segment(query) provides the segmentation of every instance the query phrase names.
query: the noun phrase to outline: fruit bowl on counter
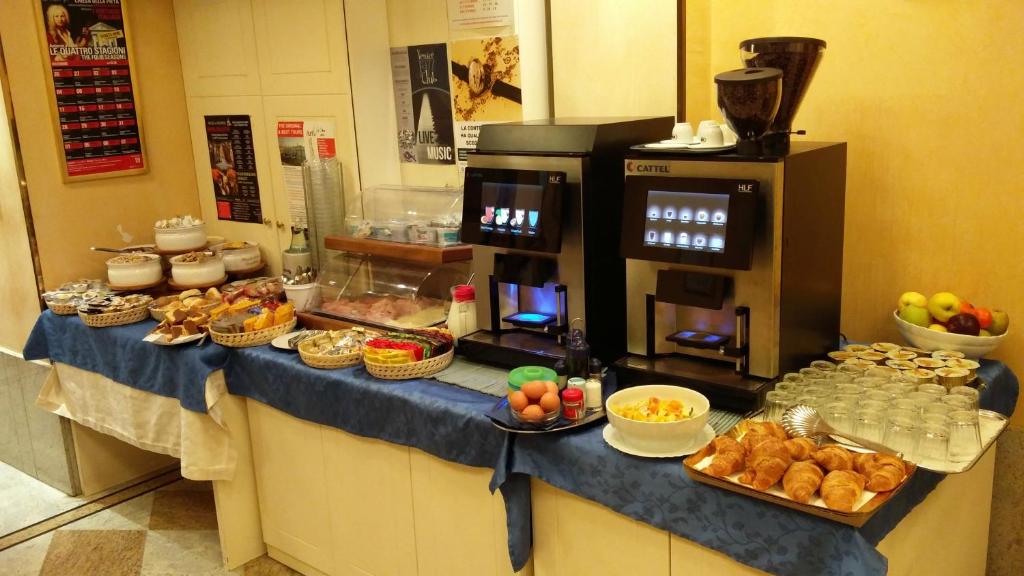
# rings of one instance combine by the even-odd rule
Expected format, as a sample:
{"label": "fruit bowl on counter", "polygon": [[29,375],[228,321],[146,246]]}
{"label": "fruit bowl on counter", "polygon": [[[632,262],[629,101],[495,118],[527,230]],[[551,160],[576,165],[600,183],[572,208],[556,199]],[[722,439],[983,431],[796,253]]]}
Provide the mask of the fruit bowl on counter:
{"label": "fruit bowl on counter", "polygon": [[973,359],[981,357],[993,351],[1007,334],[1010,316],[1003,310],[978,307],[950,292],[939,292],[928,298],[918,292],[906,292],[901,295],[893,315],[898,329],[905,340],[916,347],[931,351],[942,349],[958,351]]}
{"label": "fruit bowl on counter", "polygon": [[[705,396],[694,390],[672,385],[644,385],[622,389],[608,397],[605,402],[607,415],[610,424],[619,434],[633,446],[639,449],[654,452],[671,451],[681,446],[686,446],[699,437],[707,422],[711,405]],[[646,421],[634,418],[622,412],[627,408],[638,403],[656,404],[667,404],[679,401],[685,411],[682,416],[659,421],[653,416]]]}
{"label": "fruit bowl on counter", "polygon": [[909,323],[901,318],[898,311],[894,311],[893,315],[898,329],[902,337],[913,346],[919,348],[930,351],[939,350],[952,350],[964,353],[967,358],[976,359],[986,355],[996,349],[1006,335],[1006,333],[996,336],[974,336],[940,331]]}

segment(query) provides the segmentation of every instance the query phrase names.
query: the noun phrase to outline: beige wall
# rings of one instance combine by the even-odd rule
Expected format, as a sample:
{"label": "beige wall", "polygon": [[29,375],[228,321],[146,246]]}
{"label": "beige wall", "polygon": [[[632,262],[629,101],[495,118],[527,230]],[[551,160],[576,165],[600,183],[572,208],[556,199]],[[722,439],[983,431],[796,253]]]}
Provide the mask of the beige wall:
{"label": "beige wall", "polygon": [[[688,42],[688,55],[700,70],[702,54],[711,60],[703,77],[688,77],[688,102],[704,110],[691,110],[690,118],[712,115],[713,73],[740,67],[737,45],[744,38],[777,35],[806,35],[825,39],[829,46],[793,128],[808,129],[808,139],[849,141],[842,328],[850,338],[867,341],[899,340],[890,315],[899,294],[909,289],[929,293],[947,289],[983,306],[1005,308],[1013,319],[1010,335],[993,357],[1005,360],[1018,374],[1024,371],[1020,323],[1024,321],[1024,272],[1019,256],[1024,206],[1017,170],[1024,159],[1024,137],[1020,132],[1024,101],[1015,95],[1024,90],[1024,75],[1015,71],[1012,55],[1024,52],[1020,23],[1024,21],[1024,4],[996,2],[859,2],[738,0],[714,3],[712,11],[705,0],[693,0],[693,20],[708,25],[707,46]],[[1016,426],[1024,424],[1024,410],[1017,410]]]}
{"label": "beige wall", "polygon": [[0,31],[7,63],[15,114],[20,130],[20,138],[45,286],[52,289],[65,281],[82,277],[105,277],[104,256],[89,251],[90,245],[119,246],[126,244],[117,226],[132,237],[134,243],[152,241],[152,223],[159,218],[190,212],[198,215],[198,202],[173,13],[170,1],[134,3],[136,9],[130,13],[132,40],[149,171],[145,175],[63,184],[53,128],[54,113],[50,104],[32,0],[4,0]]}

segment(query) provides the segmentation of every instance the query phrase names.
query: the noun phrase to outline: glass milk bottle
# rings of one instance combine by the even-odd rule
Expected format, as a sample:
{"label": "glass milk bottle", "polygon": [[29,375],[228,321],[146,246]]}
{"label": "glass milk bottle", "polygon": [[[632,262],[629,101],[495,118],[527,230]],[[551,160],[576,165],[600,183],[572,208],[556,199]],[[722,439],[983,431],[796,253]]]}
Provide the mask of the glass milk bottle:
{"label": "glass milk bottle", "polygon": [[451,289],[452,302],[448,313],[447,325],[453,336],[457,345],[459,338],[477,331],[477,317],[475,297],[475,288],[471,285],[455,285]]}

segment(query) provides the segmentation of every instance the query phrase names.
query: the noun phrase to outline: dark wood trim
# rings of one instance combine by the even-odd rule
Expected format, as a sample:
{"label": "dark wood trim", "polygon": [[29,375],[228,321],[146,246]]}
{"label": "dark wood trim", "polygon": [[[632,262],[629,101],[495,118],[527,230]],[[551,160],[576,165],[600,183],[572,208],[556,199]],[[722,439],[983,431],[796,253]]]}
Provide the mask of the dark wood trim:
{"label": "dark wood trim", "polygon": [[384,241],[367,238],[358,238],[343,236],[325,236],[324,243],[327,249],[374,255],[395,260],[437,265],[453,262],[472,260],[472,247],[464,244],[447,247]]}
{"label": "dark wood trim", "polygon": [[686,0],[677,0],[677,32],[676,55],[676,73],[677,77],[676,100],[676,116],[679,122],[686,121],[686,4]]}

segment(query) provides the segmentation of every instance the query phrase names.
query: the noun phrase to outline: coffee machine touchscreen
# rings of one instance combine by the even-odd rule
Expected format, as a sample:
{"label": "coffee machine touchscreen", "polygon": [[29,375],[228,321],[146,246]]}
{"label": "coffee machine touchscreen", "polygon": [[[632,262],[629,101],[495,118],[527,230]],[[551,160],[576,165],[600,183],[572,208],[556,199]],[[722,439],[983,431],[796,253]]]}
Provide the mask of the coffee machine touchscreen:
{"label": "coffee machine touchscreen", "polygon": [[480,231],[504,234],[535,236],[540,232],[543,192],[543,187],[539,185],[490,182],[484,181],[481,186]]}
{"label": "coffee machine touchscreen", "polygon": [[725,252],[729,202],[729,195],[652,190],[648,192],[646,211],[646,224],[643,241],[644,245],[684,250],[703,251],[720,253]]}

